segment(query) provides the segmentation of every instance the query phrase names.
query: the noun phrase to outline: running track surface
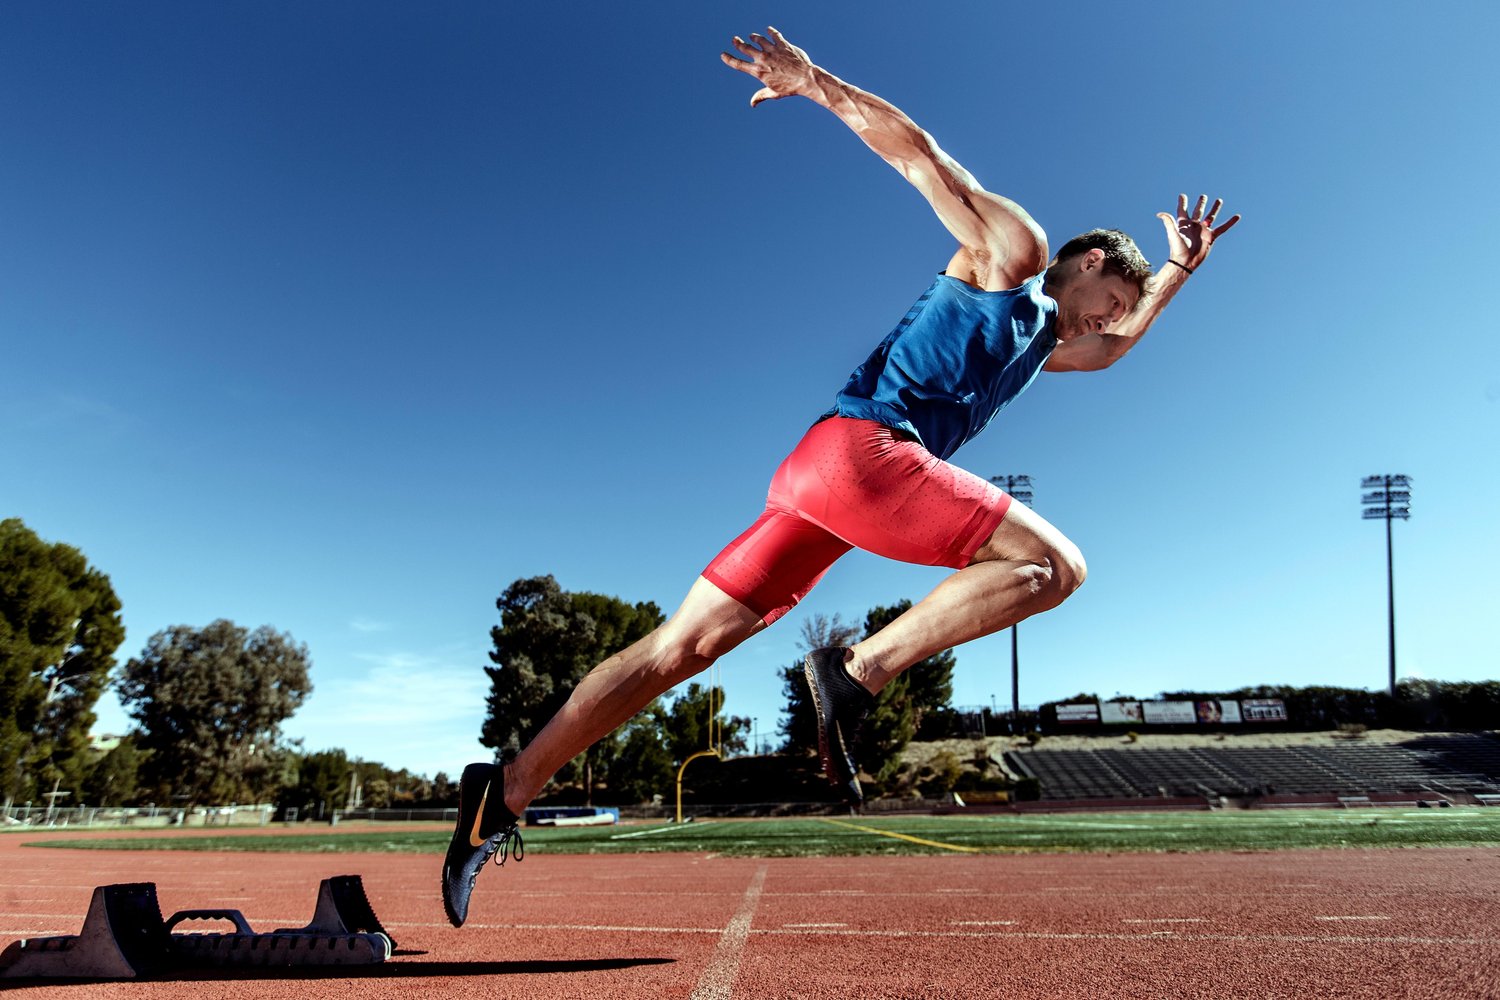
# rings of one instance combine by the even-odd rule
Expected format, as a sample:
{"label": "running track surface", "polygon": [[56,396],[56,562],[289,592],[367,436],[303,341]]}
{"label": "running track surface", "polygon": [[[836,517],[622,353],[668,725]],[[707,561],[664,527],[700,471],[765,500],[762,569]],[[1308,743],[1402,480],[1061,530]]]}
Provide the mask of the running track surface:
{"label": "running track surface", "polygon": [[370,998],[390,996],[516,998],[1045,998],[1500,998],[1500,852],[1492,848],[1167,855],[1019,855],[735,860],[703,854],[584,856],[532,854],[481,874],[467,926],[449,928],[438,896],[439,857],[407,854],[294,854],[80,851],[21,847],[45,835],[0,835],[0,947],[19,937],[78,933],[95,884],[156,881],[164,915],[187,908],[237,907],[258,931],[308,922],[321,877],[360,873],[377,914],[400,946],[387,964],[297,980],[235,973],[228,979],[18,986],[10,995],[31,998]]}

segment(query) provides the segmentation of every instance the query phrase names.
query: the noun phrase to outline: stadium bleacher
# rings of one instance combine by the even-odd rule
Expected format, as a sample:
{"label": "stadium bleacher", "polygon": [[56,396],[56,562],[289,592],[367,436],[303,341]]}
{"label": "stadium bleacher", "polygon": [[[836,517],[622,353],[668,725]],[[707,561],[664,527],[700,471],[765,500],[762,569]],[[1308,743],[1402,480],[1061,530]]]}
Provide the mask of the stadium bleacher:
{"label": "stadium bleacher", "polygon": [[1432,734],[1400,743],[1365,742],[1336,745],[1135,747],[1130,745],[1085,749],[1016,748],[1003,756],[1012,772],[1039,780],[1043,800],[1182,796],[1227,797],[1321,794],[1359,800],[1372,795],[1422,795],[1488,797],[1500,794],[1500,741],[1486,734]]}

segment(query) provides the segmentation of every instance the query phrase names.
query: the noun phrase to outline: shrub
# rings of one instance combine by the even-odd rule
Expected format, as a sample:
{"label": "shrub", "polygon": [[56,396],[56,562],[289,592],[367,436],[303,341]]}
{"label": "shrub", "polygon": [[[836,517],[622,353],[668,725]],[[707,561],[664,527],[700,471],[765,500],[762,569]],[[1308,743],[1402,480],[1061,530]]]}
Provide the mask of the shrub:
{"label": "shrub", "polygon": [[962,773],[962,764],[958,757],[950,751],[944,750],[935,755],[926,771],[930,776],[919,783],[919,788],[925,797],[939,797],[952,791]]}
{"label": "shrub", "polygon": [[1040,779],[1033,777],[1023,777],[1016,780],[1012,790],[1013,798],[1017,801],[1038,801],[1041,796]]}

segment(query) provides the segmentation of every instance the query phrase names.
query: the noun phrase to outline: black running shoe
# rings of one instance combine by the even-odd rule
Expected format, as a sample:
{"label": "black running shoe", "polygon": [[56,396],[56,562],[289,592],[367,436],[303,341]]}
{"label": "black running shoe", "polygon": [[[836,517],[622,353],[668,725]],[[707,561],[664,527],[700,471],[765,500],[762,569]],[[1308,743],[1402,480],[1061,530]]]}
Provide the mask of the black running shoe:
{"label": "black running shoe", "polygon": [[484,864],[498,854],[496,864],[503,865],[509,855],[520,861],[524,858],[524,850],[516,816],[509,812],[504,803],[504,770],[500,764],[476,763],[467,766],[461,775],[457,825],[445,858],[442,879],[443,902],[449,921],[456,927],[462,926],[467,916],[470,897],[477,877]]}
{"label": "black running shoe", "polygon": [[804,672],[810,688],[817,720],[819,754],[827,777],[852,805],[864,800],[858,778],[858,770],[851,753],[860,725],[874,705],[875,697],[849,675],[845,667],[846,647],[825,647],[811,651],[804,660]]}

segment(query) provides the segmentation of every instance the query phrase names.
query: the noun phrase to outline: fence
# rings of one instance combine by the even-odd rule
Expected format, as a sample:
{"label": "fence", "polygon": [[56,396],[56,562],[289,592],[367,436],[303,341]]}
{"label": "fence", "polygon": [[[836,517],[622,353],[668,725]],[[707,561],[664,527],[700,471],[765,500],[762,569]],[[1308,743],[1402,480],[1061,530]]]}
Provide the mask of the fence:
{"label": "fence", "polygon": [[9,829],[22,827],[49,828],[112,826],[162,827],[177,826],[192,826],[197,827],[267,825],[276,809],[270,804],[195,808],[189,812],[179,807],[101,807],[79,806],[59,808],[27,804],[0,809],[0,828]]}

